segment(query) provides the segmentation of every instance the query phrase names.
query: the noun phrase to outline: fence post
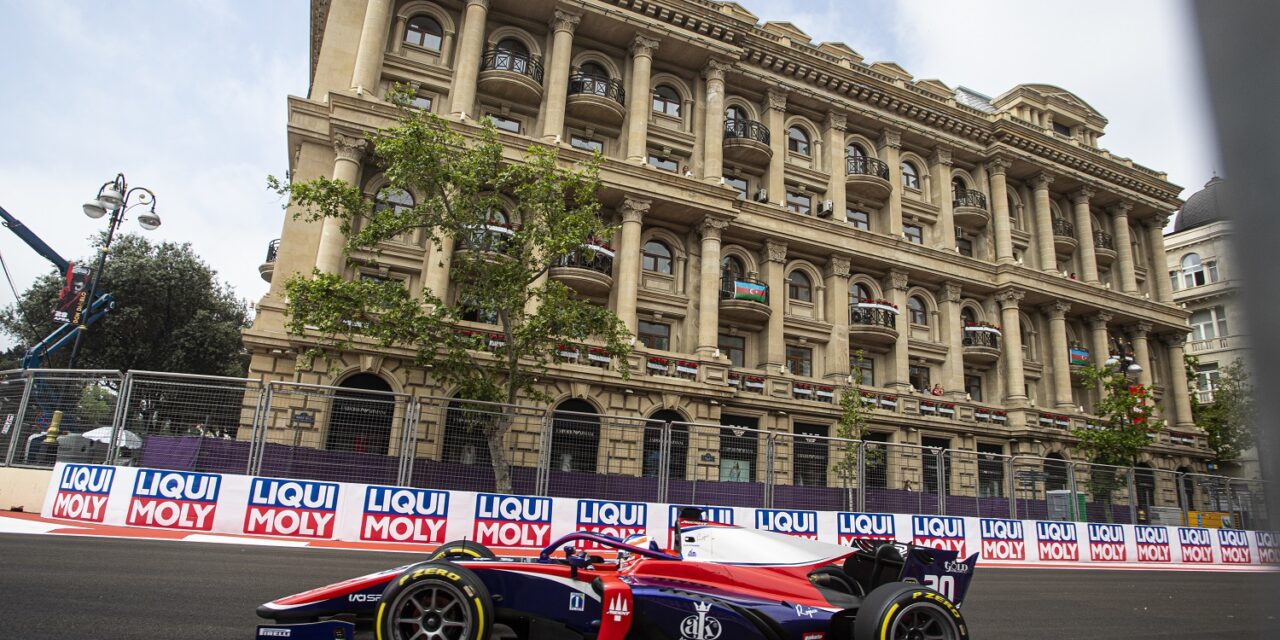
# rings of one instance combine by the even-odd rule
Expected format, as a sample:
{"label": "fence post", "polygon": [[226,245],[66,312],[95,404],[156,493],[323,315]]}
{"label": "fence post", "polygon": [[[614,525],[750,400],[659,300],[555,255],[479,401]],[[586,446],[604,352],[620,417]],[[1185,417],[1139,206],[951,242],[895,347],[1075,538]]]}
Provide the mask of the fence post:
{"label": "fence post", "polygon": [[1138,524],[1138,519],[1137,515],[1138,509],[1138,498],[1135,485],[1136,467],[1128,467],[1127,486],[1129,494],[1130,524]]}
{"label": "fence post", "polygon": [[1183,526],[1190,527],[1189,514],[1192,506],[1188,499],[1186,492],[1185,481],[1186,474],[1181,472],[1175,472],[1175,480],[1178,492],[1181,517]]}
{"label": "fence post", "polygon": [[774,461],[776,454],[776,434],[770,433],[765,437],[765,450],[766,460],[765,471],[766,475],[764,489],[764,502],[766,508],[773,508],[773,491],[775,482],[774,469]]}
{"label": "fence post", "polygon": [[857,445],[856,464],[857,464],[856,489],[856,511],[865,512],[866,467],[866,441],[859,441]]}
{"label": "fence post", "polygon": [[553,413],[544,411],[541,423],[541,432],[539,438],[541,444],[535,482],[535,494],[541,496],[549,495],[549,480],[551,460],[551,450],[553,438]]}
{"label": "fence post", "polygon": [[1079,521],[1077,492],[1078,492],[1075,474],[1075,462],[1067,462],[1063,465],[1066,467],[1069,492],[1069,510],[1072,522]]}
{"label": "fence post", "polygon": [[[659,433],[658,482],[658,502],[666,502],[669,491],[670,467],[671,462],[672,426],[671,421],[666,421],[661,424]],[[642,445],[647,435],[643,431],[648,429],[647,425],[642,429]],[[643,470],[643,459],[641,465]]]}
{"label": "fence post", "polygon": [[416,431],[419,423],[420,409],[419,399],[411,396],[406,399],[405,410],[400,447],[400,457],[397,482],[398,486],[410,486],[414,461],[416,454]]}
{"label": "fence post", "polygon": [[1005,459],[1006,488],[1009,492],[1010,516],[1011,519],[1017,519],[1017,479],[1015,478],[1014,457],[1010,457]]}
{"label": "fence post", "polygon": [[946,494],[948,490],[946,474],[947,460],[942,449],[934,449],[934,453],[936,462],[937,488],[938,493],[937,498],[937,507],[939,515],[947,515],[946,508]]}
{"label": "fence post", "polygon": [[124,418],[127,414],[127,409],[131,396],[134,376],[133,371],[124,373],[120,392],[117,397],[115,409],[112,419],[110,439],[105,464],[110,465],[115,464],[120,448],[120,441],[123,429]]}
{"label": "fence post", "polygon": [[21,435],[31,393],[34,386],[34,375],[30,369],[23,373],[25,385],[12,428],[10,443],[5,459],[6,466],[12,466]]}
{"label": "fence post", "polygon": [[265,386],[265,392],[261,395],[259,404],[260,410],[255,412],[255,419],[252,431],[250,454],[246,471],[247,475],[256,475],[261,472],[262,461],[264,455],[266,434],[270,417],[270,413],[274,402],[275,381],[268,381]]}

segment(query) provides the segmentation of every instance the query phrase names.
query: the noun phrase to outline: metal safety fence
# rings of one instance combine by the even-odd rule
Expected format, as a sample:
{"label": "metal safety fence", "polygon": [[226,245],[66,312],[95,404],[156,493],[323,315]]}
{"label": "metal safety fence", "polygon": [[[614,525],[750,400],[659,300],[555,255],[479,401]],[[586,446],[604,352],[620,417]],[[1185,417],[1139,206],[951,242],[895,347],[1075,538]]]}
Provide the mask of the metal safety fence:
{"label": "metal safety fence", "polygon": [[20,467],[51,467],[56,461],[144,466],[152,468],[533,495],[706,505],[1206,526],[1270,528],[1263,482],[1143,466],[1115,467],[1065,459],[1004,454],[998,446],[978,444],[976,451],[946,448],[951,441],[923,438],[921,444],[889,442],[886,434],[870,434],[864,441],[829,437],[820,425],[795,425],[794,433],[762,429],[750,419],[726,416],[724,424],[685,422],[675,412],[661,412],[648,419],[598,414],[583,400],[570,400],[553,409],[404,394],[375,389],[141,371],[28,370],[0,372],[0,463]]}

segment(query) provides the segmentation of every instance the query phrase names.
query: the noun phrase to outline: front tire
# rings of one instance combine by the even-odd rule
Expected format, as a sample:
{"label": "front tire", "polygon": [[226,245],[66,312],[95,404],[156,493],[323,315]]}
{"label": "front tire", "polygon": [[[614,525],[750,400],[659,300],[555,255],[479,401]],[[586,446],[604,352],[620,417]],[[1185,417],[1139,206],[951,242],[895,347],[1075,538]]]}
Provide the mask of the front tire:
{"label": "front tire", "polygon": [[429,556],[428,561],[449,560],[487,560],[497,558],[495,554],[483,544],[469,540],[455,540],[442,545]]}
{"label": "front tire", "polygon": [[880,586],[870,592],[860,607],[854,623],[853,640],[968,640],[967,625],[957,607],[938,592],[917,584],[894,582]]}
{"label": "front tire", "polygon": [[489,640],[492,631],[494,614],[491,596],[483,582],[472,571],[448,562],[426,562],[408,568],[384,590],[377,613],[375,624],[378,640]]}

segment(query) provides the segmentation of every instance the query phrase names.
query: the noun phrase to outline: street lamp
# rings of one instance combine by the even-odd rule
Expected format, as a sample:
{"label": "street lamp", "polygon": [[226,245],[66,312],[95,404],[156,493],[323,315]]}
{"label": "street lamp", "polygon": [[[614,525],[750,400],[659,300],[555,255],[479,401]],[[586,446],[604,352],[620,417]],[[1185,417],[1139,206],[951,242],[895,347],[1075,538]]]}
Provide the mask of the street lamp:
{"label": "street lamp", "polygon": [[[99,257],[89,288],[89,300],[96,299],[98,282],[105,268],[107,256],[115,233],[123,221],[126,213],[139,206],[147,206],[147,210],[137,216],[139,226],[148,231],[157,229],[161,224],[161,220],[156,211],[156,197],[152,191],[144,187],[129,187],[126,178],[121,172],[114,179],[105,183],[100,187],[96,197],[83,205],[84,214],[92,219],[99,219],[109,215],[108,232],[105,241],[99,250]],[[76,337],[70,356],[67,367],[73,369],[87,326],[82,324],[76,329]]]}
{"label": "street lamp", "polygon": [[1115,367],[1123,375],[1127,378],[1137,377],[1142,373],[1143,369],[1136,361],[1130,349],[1126,348],[1123,338],[1112,338],[1114,349],[1104,364],[1108,368]]}

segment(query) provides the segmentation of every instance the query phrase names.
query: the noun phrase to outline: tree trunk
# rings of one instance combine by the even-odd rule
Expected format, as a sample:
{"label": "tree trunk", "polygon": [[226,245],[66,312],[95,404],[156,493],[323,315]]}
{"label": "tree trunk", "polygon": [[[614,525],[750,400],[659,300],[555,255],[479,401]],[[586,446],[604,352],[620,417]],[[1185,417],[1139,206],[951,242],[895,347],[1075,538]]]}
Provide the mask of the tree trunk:
{"label": "tree trunk", "polygon": [[489,434],[488,443],[492,468],[494,473],[495,489],[497,493],[508,494],[513,493],[510,465],[505,444],[505,439],[514,419],[514,407],[507,405],[497,418]]}

